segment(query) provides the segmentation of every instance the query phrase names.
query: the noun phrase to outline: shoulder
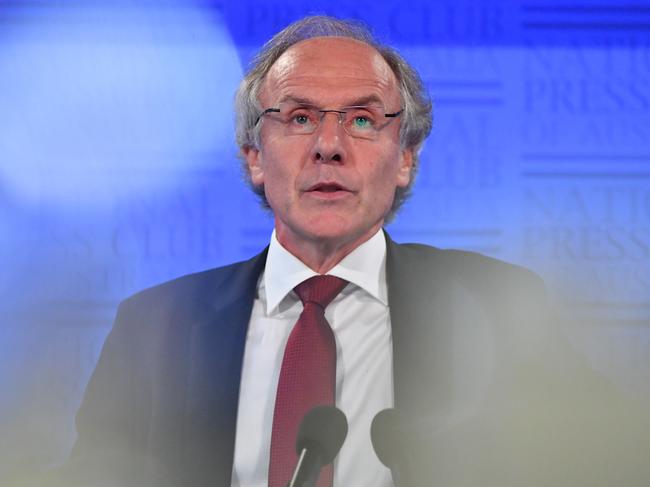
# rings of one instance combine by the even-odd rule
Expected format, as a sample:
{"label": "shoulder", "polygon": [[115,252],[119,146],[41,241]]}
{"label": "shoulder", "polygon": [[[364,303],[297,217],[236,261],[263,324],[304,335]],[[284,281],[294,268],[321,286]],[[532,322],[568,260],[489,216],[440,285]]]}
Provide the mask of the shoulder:
{"label": "shoulder", "polygon": [[527,268],[474,252],[452,249],[442,249],[422,244],[412,243],[398,244],[391,241],[388,246],[388,258],[395,273],[410,279],[420,279],[429,281],[452,280],[471,290],[476,293],[486,296],[507,292],[511,294],[531,293],[538,294],[545,294],[543,281],[537,274]]}
{"label": "shoulder", "polygon": [[246,262],[238,262],[224,266],[184,275],[155,285],[141,290],[125,299],[125,302],[140,301],[157,301],[158,299],[173,298],[181,298],[188,295],[194,295],[198,292],[202,292],[217,291],[226,287],[232,282],[237,279],[245,266]]}
{"label": "shoulder", "polygon": [[127,314],[132,318],[136,318],[144,313],[148,317],[168,317],[178,315],[189,317],[208,308],[214,309],[217,305],[251,297],[255,291],[259,276],[264,266],[266,255],[265,251],[248,260],[179,277],[142,290],[132,295],[121,302],[118,311],[118,319],[121,314]]}

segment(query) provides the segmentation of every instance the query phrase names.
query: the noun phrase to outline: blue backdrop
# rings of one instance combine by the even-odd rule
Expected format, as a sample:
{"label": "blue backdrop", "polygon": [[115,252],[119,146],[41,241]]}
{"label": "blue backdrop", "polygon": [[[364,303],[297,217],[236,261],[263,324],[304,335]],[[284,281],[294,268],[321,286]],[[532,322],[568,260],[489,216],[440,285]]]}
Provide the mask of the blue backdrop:
{"label": "blue backdrop", "polygon": [[562,328],[568,340],[599,372],[632,394],[650,394],[650,19],[649,1],[492,0],[311,2],[283,0],[117,2],[0,0],[0,481],[26,465],[46,466],[64,459],[74,439],[73,417],[120,299],[141,288],[179,275],[247,258],[266,246],[273,223],[241,180],[233,132],[232,95],[254,51],[277,30],[310,12],[364,20],[382,40],[397,47],[419,70],[434,101],[434,130],[423,151],[414,195],[389,229],[395,239],[473,250],[533,268],[542,275],[567,317]]}

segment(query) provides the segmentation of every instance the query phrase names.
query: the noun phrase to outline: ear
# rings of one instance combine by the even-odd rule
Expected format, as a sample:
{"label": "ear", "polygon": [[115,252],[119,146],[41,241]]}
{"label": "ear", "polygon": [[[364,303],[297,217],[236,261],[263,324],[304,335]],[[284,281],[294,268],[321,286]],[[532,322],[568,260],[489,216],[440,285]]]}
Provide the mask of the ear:
{"label": "ear", "polygon": [[248,168],[251,181],[254,186],[262,186],[264,183],[264,173],[261,164],[261,157],[259,149],[251,146],[247,146],[242,149]]}
{"label": "ear", "polygon": [[403,188],[407,187],[411,180],[412,169],[414,162],[414,148],[407,148],[402,150],[400,156],[400,165],[398,169],[397,178],[397,186]]}

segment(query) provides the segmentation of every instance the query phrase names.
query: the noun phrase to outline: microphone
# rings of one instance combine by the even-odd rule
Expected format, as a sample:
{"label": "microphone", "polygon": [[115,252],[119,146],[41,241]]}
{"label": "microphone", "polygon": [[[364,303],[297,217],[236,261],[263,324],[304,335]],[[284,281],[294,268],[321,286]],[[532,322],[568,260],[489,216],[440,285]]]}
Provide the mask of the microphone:
{"label": "microphone", "polygon": [[407,459],[405,431],[405,421],[401,414],[393,408],[381,410],[374,418],[371,425],[371,438],[374,450],[381,462],[393,472],[394,479],[397,486],[402,485],[403,471],[406,467]]}
{"label": "microphone", "polygon": [[348,425],[344,413],[334,406],[316,406],[305,415],[300,425],[296,442],[296,452],[299,457],[294,473],[287,487],[314,486],[322,467],[332,462],[342,446],[348,431]]}

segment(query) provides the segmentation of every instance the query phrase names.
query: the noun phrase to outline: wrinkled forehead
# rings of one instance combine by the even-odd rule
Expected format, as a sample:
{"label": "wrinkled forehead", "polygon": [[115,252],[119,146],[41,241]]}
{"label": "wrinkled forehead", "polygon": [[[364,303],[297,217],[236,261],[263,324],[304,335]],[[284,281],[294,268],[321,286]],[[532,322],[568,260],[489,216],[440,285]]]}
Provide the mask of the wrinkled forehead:
{"label": "wrinkled forehead", "polygon": [[378,51],[370,45],[354,39],[339,37],[320,37],[299,42],[282,54],[270,69],[265,78],[260,95],[261,104],[275,103],[289,97],[313,99],[318,105],[327,106],[334,104],[352,104],[358,99],[377,99],[386,105],[395,106],[400,105],[400,97],[396,78],[392,70]]}

